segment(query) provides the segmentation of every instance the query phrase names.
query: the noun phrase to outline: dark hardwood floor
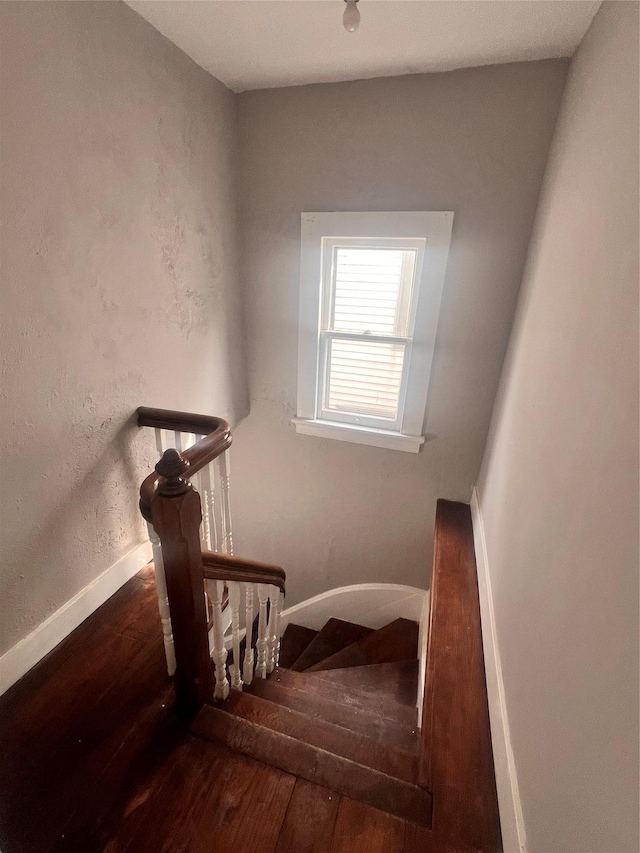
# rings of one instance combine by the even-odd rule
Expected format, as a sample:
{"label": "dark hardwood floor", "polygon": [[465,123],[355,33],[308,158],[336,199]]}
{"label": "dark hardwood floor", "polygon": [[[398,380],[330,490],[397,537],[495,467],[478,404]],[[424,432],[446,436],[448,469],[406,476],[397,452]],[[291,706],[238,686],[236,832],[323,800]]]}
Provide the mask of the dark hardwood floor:
{"label": "dark hardwood floor", "polygon": [[[429,647],[419,769],[421,784],[433,794],[433,828],[429,830],[189,733],[190,722],[179,718],[174,709],[174,688],[166,672],[152,568],[147,568],[130,581],[0,699],[0,850],[4,853],[92,853],[98,851],[141,853],[200,851],[248,853],[501,853],[502,849],[485,680],[473,535],[468,506],[439,500],[436,518]],[[380,736],[390,748],[375,759],[390,762],[397,748],[412,748],[397,732],[405,713],[412,712],[413,696],[398,687],[392,710],[371,688],[371,662],[354,672],[352,660],[345,669],[311,672],[276,671],[277,679],[253,683],[251,693],[303,714],[311,702],[326,724],[347,724],[364,735]],[[330,685],[333,700],[355,685],[362,694],[360,707],[352,694],[348,717],[338,701],[327,701],[324,684]],[[381,667],[375,677],[393,685],[414,662]],[[315,633],[299,630],[296,642],[301,650]],[[318,726],[317,737],[337,736],[330,725]],[[279,712],[291,727],[299,716]],[[364,637],[350,646],[360,648],[374,642]],[[376,732],[371,731],[371,710],[376,707]],[[358,734],[348,749],[357,749]]]}
{"label": "dark hardwood floor", "polygon": [[139,573],[0,699],[0,850],[4,853],[128,851],[132,853],[229,850],[240,853],[413,853],[433,849],[429,831],[188,734],[188,724],[174,713],[173,687],[166,674],[152,569]]}

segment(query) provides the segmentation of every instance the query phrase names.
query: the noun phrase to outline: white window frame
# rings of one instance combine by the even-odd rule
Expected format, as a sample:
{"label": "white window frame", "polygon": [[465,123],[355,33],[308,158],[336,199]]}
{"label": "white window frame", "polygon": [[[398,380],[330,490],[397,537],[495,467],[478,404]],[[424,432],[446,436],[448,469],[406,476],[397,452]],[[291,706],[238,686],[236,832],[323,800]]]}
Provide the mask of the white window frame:
{"label": "white window frame", "polygon": [[[303,213],[301,217],[301,277],[299,323],[298,395],[297,416],[293,422],[298,433],[417,453],[424,442],[423,427],[438,320],[453,221],[453,212],[445,212]],[[320,375],[325,363],[324,350],[328,336],[359,339],[359,334],[321,331],[331,295],[323,291],[323,265],[336,245],[355,244],[364,240],[375,240],[377,245],[400,245],[418,250],[408,334],[406,338],[405,363],[397,422],[382,418],[343,416],[322,410]],[[366,335],[369,341],[378,337]],[[392,342],[398,339],[391,337],[386,339]]]}

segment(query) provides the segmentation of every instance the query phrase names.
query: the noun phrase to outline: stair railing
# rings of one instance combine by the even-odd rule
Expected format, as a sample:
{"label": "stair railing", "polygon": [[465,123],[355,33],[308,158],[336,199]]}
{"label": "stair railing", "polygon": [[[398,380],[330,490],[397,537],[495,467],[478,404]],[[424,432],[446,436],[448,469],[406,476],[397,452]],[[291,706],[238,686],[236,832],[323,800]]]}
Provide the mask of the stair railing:
{"label": "stair railing", "polygon": [[[226,698],[231,687],[240,690],[256,676],[264,678],[279,662],[280,622],[285,586],[285,573],[278,567],[234,557],[230,505],[228,449],[232,440],[229,425],[223,419],[166,410],[139,408],[138,424],[156,429],[156,445],[161,456],[154,473],[145,479],[140,490],[140,509],[148,524],[153,554],[168,673],[175,676],[178,698],[192,706]],[[259,605],[257,633],[254,629],[254,605],[256,592]],[[233,666],[227,667],[227,643],[232,647]],[[225,630],[230,626],[230,638],[225,639]]]}

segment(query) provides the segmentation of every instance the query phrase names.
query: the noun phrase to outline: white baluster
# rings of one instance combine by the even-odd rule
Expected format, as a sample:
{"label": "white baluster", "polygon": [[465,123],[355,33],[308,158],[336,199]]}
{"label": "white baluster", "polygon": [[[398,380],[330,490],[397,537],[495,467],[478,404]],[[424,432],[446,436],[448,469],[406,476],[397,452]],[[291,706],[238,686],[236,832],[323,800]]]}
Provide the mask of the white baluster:
{"label": "white baluster", "polygon": [[269,611],[267,633],[268,642],[267,647],[266,665],[267,673],[271,673],[274,669],[277,652],[278,639],[277,632],[277,606],[280,594],[278,588],[273,585],[268,585],[269,605]]}
{"label": "white baluster", "polygon": [[[201,470],[191,477],[192,482],[200,497],[202,519],[200,529],[200,539],[202,549],[209,549],[209,541],[207,523],[206,504],[203,471]],[[186,449],[196,443],[199,437],[194,434],[188,436]]]}
{"label": "white baluster", "polygon": [[227,586],[229,594],[229,605],[231,612],[232,644],[234,664],[231,668],[231,686],[237,690],[242,690],[242,685],[240,655],[240,637],[239,618],[240,596],[240,586],[238,582],[227,581]]}
{"label": "white baluster", "polygon": [[174,431],[174,447],[178,452],[182,452],[183,447],[182,444],[182,433],[179,431]]}
{"label": "white baluster", "polygon": [[[203,549],[217,551],[217,540],[213,506],[213,492],[211,463],[198,472],[196,487],[200,495],[202,515],[201,534],[201,544]],[[205,580],[205,587],[211,600],[215,599],[215,581]],[[209,633],[209,643],[211,648],[215,646],[214,631],[212,627]],[[196,441],[201,439],[203,435],[194,435]]]}
{"label": "white baluster", "polygon": [[164,452],[162,436],[162,430],[159,428],[155,428],[155,436],[157,452],[161,458]]}
{"label": "white baluster", "polygon": [[203,501],[203,515],[206,519],[208,539],[208,549],[214,551],[219,551],[219,546],[218,529],[216,524],[215,511],[215,495],[214,486],[215,482],[214,471],[211,463],[202,470]]}
{"label": "white baluster", "polygon": [[246,643],[243,670],[243,679],[245,684],[251,684],[253,677],[254,662],[255,656],[252,641],[254,614],[254,589],[252,584],[247,583],[245,585],[245,635]]}
{"label": "white baluster", "polygon": [[202,517],[200,527],[200,538],[201,548],[204,550],[208,550],[208,543],[205,508],[204,491],[202,481],[202,471],[200,471],[191,477],[191,482],[198,493],[201,501],[201,511]]}
{"label": "white baluster", "polygon": [[222,620],[222,601],[224,586],[224,581],[215,581],[209,587],[213,593],[212,605],[213,609],[213,650],[211,656],[214,662],[216,683],[214,693],[215,698],[221,700],[226,699],[229,693],[229,683],[226,671],[226,665],[227,651],[224,644],[224,632]]}
{"label": "white baluster", "polygon": [[276,644],[274,654],[274,660],[275,666],[279,666],[279,659],[281,643],[281,616],[284,603],[284,593],[278,590],[277,604],[276,609]]}
{"label": "white baluster", "polygon": [[162,625],[163,637],[168,674],[174,676],[176,669],[176,661],[166,582],[160,540],[153,526],[148,522],[149,538],[152,546],[156,588],[158,599],[158,606]]}
{"label": "white baluster", "polygon": [[267,603],[269,595],[269,587],[264,584],[258,584],[257,588],[259,604],[258,637],[256,645],[257,651],[257,657],[256,676],[262,678],[266,678],[267,670],[267,647],[268,643],[267,626]]}
{"label": "white baluster", "polygon": [[221,509],[222,531],[222,553],[232,555],[233,551],[230,500],[230,465],[228,451],[217,458],[218,468],[221,486]]}

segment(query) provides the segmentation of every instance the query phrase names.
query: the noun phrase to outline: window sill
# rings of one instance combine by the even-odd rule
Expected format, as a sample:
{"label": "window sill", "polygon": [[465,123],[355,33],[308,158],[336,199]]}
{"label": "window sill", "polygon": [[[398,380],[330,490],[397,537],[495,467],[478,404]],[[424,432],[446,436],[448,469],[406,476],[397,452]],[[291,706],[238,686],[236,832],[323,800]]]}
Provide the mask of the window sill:
{"label": "window sill", "polygon": [[418,453],[425,440],[424,436],[413,436],[390,431],[335,422],[299,418],[295,418],[291,421],[295,426],[297,433],[367,445],[414,453]]}

